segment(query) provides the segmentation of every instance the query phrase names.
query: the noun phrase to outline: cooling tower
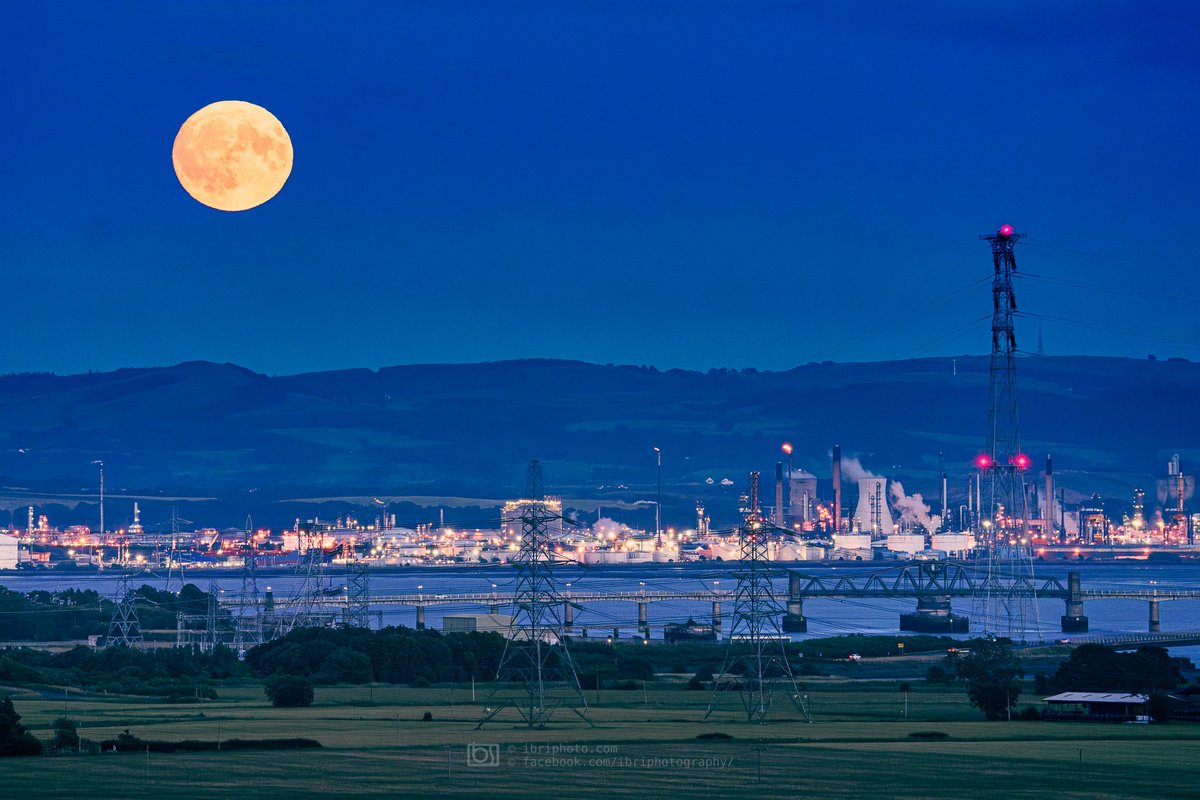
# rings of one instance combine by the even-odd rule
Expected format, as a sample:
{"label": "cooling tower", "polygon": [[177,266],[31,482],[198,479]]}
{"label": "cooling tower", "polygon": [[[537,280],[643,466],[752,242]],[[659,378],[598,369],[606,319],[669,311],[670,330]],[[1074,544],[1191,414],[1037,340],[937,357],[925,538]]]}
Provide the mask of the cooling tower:
{"label": "cooling tower", "polygon": [[861,532],[871,534],[872,538],[886,537],[893,532],[894,525],[887,501],[887,478],[869,477],[858,480],[859,497],[854,519]]}

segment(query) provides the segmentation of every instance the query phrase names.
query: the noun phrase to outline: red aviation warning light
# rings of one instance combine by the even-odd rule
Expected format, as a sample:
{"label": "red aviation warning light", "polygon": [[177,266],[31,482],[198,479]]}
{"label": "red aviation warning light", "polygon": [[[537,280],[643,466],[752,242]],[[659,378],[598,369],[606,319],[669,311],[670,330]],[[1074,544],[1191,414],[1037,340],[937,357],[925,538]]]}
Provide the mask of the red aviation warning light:
{"label": "red aviation warning light", "polygon": [[980,454],[975,460],[975,464],[980,470],[985,470],[991,467],[993,463],[991,457],[985,454]]}
{"label": "red aviation warning light", "polygon": [[1002,237],[1007,238],[1013,235],[1014,231],[1013,226],[1008,224],[1004,224],[999,227],[998,234]]}
{"label": "red aviation warning light", "polygon": [[1030,464],[1030,458],[1024,454],[1019,454],[1012,458],[1012,463],[1017,469],[1024,470],[1028,468]]}

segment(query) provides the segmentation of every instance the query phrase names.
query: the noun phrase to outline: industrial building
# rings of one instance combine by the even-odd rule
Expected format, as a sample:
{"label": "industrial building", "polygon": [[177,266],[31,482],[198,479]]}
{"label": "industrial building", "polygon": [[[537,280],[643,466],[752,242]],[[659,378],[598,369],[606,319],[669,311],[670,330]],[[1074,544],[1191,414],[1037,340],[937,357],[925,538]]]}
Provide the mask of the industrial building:
{"label": "industrial building", "polygon": [[0,533],[0,570],[7,570],[16,569],[18,562],[18,540],[16,536]]}
{"label": "industrial building", "polygon": [[443,633],[497,632],[506,633],[512,626],[513,616],[494,614],[460,614],[443,616],[442,629]]}
{"label": "industrial building", "polygon": [[1149,696],[1140,694],[1084,692],[1064,692],[1043,699],[1049,707],[1043,716],[1044,719],[1058,721],[1082,721],[1115,723],[1136,722],[1149,722],[1148,709]]}
{"label": "industrial building", "polygon": [[711,624],[699,623],[690,617],[685,623],[667,623],[664,627],[664,640],[668,643],[674,643],[678,641],[716,641],[717,637],[715,629]]}

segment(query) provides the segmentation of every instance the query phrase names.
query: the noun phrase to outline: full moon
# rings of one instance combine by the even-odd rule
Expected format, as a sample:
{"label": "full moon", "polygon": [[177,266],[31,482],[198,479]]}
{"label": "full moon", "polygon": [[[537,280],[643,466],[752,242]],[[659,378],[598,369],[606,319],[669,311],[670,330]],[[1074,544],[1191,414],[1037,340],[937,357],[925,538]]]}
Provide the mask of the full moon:
{"label": "full moon", "polygon": [[244,101],[219,101],[201,108],[185,121],[175,138],[172,155],[175,172],[182,186],[194,199],[207,206],[224,211],[243,211],[260,205],[276,195],[290,176],[293,160],[293,150],[290,138],[279,120],[264,108]]}

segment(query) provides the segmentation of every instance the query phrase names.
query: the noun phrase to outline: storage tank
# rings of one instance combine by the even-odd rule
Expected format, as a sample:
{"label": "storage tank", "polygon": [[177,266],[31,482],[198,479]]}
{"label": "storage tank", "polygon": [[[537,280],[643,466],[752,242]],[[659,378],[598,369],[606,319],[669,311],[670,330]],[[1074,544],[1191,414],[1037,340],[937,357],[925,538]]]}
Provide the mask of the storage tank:
{"label": "storage tank", "polygon": [[616,550],[595,550],[584,552],[584,563],[590,565],[623,564],[628,562],[624,551]]}
{"label": "storage tank", "polygon": [[868,534],[840,534],[833,537],[835,548],[842,549],[870,549],[871,545],[871,536]]}
{"label": "storage tank", "polygon": [[951,554],[964,553],[974,549],[975,544],[973,535],[965,533],[941,533],[932,535],[931,548],[937,550],[941,550]]}
{"label": "storage tank", "polygon": [[710,551],[714,560],[738,560],[740,557],[740,549],[736,543],[718,542],[714,542],[710,544]]}
{"label": "storage tank", "polygon": [[911,534],[894,534],[887,537],[887,548],[889,551],[910,554],[919,553],[925,549],[925,538],[923,535]]}
{"label": "storage tank", "polygon": [[803,561],[809,559],[807,554],[808,548],[804,543],[794,542],[780,542],[771,548],[770,559],[777,561],[787,562],[794,561]]}
{"label": "storage tank", "polygon": [[17,537],[5,534],[0,534],[0,569],[10,570],[16,568],[18,563],[18,541]]}

